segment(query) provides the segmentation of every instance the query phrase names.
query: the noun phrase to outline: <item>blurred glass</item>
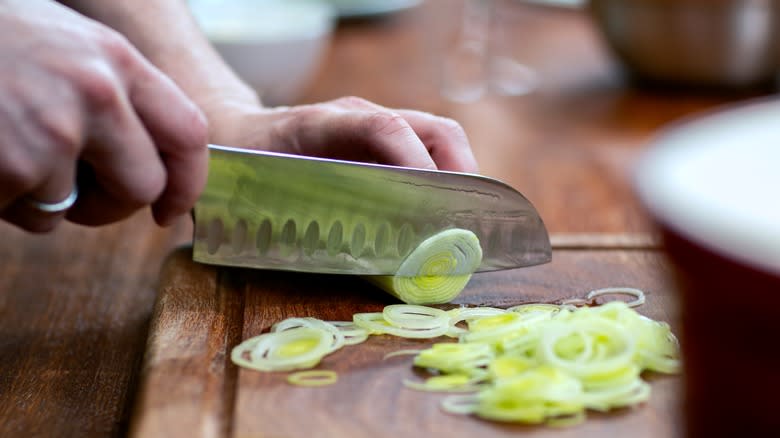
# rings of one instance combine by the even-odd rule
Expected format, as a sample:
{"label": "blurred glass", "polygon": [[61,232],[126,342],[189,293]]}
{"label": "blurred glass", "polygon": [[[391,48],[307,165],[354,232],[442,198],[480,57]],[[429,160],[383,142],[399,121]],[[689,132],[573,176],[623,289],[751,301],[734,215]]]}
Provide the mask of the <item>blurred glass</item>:
{"label": "blurred glass", "polygon": [[538,86],[538,79],[535,72],[512,56],[510,49],[515,42],[511,39],[509,29],[497,18],[503,7],[511,7],[511,4],[494,0],[466,0],[464,3],[457,36],[453,44],[446,48],[442,63],[442,74],[441,93],[445,98],[457,102],[472,102],[479,99],[488,92],[503,95],[523,95],[531,92]]}

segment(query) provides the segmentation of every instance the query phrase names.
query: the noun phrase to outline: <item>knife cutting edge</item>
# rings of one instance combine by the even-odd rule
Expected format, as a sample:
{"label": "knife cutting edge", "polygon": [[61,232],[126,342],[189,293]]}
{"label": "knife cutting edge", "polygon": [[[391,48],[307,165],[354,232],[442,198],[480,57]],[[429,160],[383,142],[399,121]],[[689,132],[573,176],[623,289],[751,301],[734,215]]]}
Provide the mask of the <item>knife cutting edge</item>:
{"label": "knife cutting edge", "polygon": [[195,226],[193,260],[208,264],[308,272],[365,275],[394,275],[407,255],[425,239],[446,229],[459,228],[470,230],[479,238],[483,256],[477,272],[509,269],[545,263],[551,261],[551,247],[547,231],[535,208],[523,195],[503,182],[480,175],[443,171],[425,170],[309,157],[211,145],[207,186],[194,207]]}

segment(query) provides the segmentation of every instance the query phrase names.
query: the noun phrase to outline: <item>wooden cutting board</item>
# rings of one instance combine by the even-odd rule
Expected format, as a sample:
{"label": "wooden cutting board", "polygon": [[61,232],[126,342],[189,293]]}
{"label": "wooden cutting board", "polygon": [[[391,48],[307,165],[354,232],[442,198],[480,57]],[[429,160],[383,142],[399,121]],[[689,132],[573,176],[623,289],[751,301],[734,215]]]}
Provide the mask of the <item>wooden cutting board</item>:
{"label": "wooden cutting board", "polygon": [[[433,341],[414,341],[379,335],[358,346],[347,347],[324,359],[319,368],[338,371],[339,380],[335,385],[317,388],[294,387],[285,382],[286,373],[262,373],[238,368],[229,361],[229,350],[243,339],[257,335],[277,321],[292,316],[311,316],[329,320],[348,320],[356,312],[378,311],[395,300],[356,277],[306,274],[210,267],[191,262],[191,248],[182,248],[173,253],[163,267],[131,429],[131,437],[262,437],[266,438],[353,437],[506,437],[518,435],[540,437],[672,437],[680,434],[679,396],[680,376],[650,376],[653,392],[648,404],[605,414],[589,413],[586,423],[564,429],[498,424],[464,416],[447,415],[438,408],[443,395],[418,392],[402,387],[402,379],[415,377],[409,355],[383,360],[385,354],[396,350],[429,346]],[[647,291],[647,303],[638,310],[650,317],[670,322],[675,332],[679,332],[678,313],[668,266],[661,252],[651,249],[611,249],[557,249],[552,263],[536,267],[475,275],[456,304],[503,306],[578,297],[595,288],[614,286],[634,286]]]}

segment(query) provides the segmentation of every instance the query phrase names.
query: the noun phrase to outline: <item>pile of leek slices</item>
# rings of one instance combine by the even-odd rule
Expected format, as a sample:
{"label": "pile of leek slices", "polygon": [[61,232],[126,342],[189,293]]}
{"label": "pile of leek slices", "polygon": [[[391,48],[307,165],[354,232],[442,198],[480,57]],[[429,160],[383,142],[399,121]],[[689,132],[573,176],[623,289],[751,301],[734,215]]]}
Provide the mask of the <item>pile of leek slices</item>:
{"label": "pile of leek slices", "polygon": [[[244,341],[232,351],[232,361],[238,365],[261,371],[287,371],[312,369],[325,356],[345,346],[363,342],[371,335],[391,335],[408,338],[426,338],[451,337],[458,341],[437,343],[424,350],[398,351],[387,356],[414,354],[414,365],[432,374],[425,380],[403,382],[407,387],[426,391],[463,393],[451,395],[443,400],[441,408],[450,413],[471,414],[490,420],[531,424],[570,425],[584,420],[587,410],[603,411],[640,404],[649,398],[651,390],[640,374],[646,370],[662,373],[677,373],[680,368],[678,342],[667,324],[642,316],[631,307],[644,303],[644,293],[635,289],[611,289],[590,292],[587,303],[600,294],[628,293],[637,297],[633,302],[611,301],[603,305],[576,307],[572,304],[526,304],[504,309],[488,307],[462,307],[446,311],[426,306],[401,304],[386,306],[382,312],[355,314],[352,322],[328,322],[313,318],[290,318],[275,324],[270,332]],[[335,371],[311,370],[290,374],[287,380],[293,384],[311,386],[333,384],[338,379]]]}

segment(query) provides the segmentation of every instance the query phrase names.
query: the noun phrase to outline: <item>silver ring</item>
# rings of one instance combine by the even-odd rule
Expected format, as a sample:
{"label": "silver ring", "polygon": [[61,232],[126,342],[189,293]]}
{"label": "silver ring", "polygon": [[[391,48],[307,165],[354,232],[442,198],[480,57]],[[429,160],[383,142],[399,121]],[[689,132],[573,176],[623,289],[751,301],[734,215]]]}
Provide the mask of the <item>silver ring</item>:
{"label": "silver ring", "polygon": [[54,203],[46,203],[34,200],[30,198],[25,198],[25,200],[30,207],[42,212],[51,214],[64,212],[74,205],[78,197],[78,189],[76,185],[74,187],[67,197],[61,201]]}

